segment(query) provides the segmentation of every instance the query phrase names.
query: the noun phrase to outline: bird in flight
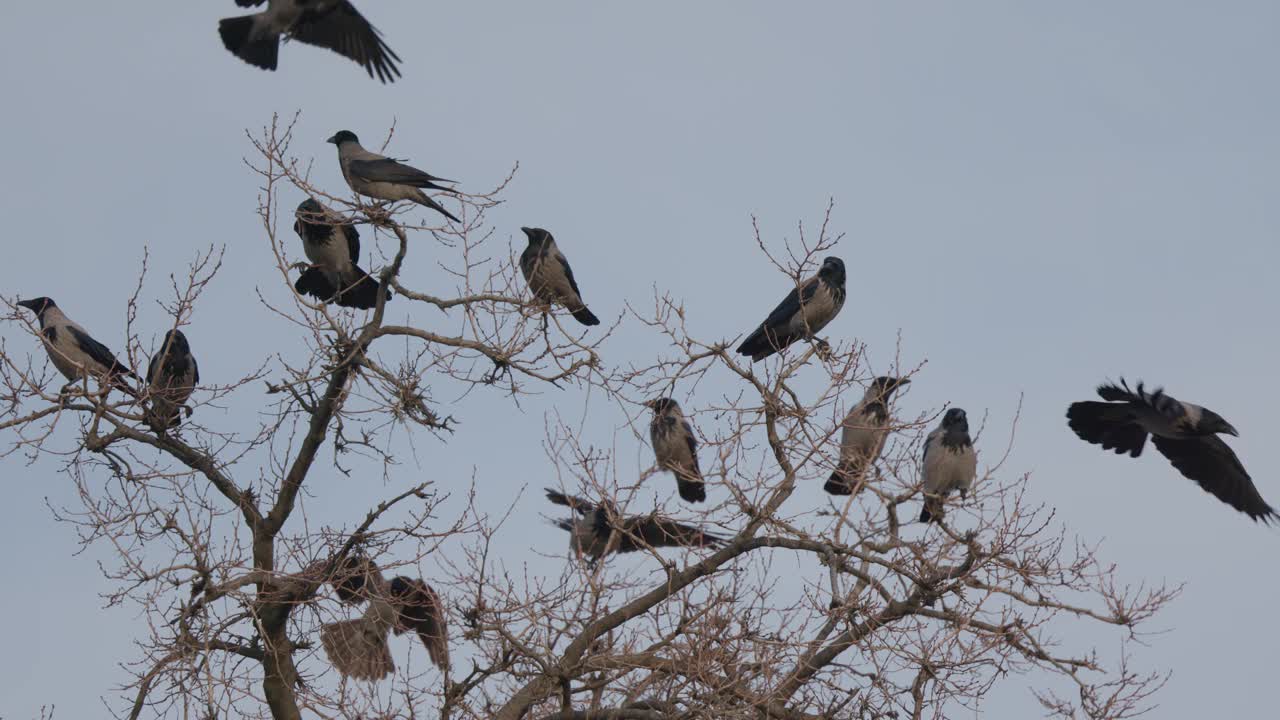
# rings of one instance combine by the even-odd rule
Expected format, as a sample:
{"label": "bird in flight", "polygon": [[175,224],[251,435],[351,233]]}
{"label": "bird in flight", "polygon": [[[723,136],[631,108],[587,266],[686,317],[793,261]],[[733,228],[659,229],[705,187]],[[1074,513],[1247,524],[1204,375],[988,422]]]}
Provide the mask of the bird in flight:
{"label": "bird in flight", "polygon": [[1097,394],[1106,402],[1084,401],[1071,404],[1067,413],[1070,428],[1082,439],[1117,453],[1140,457],[1149,434],[1155,448],[1168,459],[1181,474],[1197,483],[1207,492],[1256,521],[1267,523],[1280,518],[1275,509],[1264,500],[1235,452],[1220,438],[1219,434],[1238,436],[1236,429],[1218,414],[1201,406],[1178,400],[1159,389],[1147,393],[1141,381],[1133,391],[1122,378],[1119,384],[1108,383],[1097,387]]}
{"label": "bird in flight", "polygon": [[420,579],[398,576],[388,582],[377,565],[364,555],[351,555],[339,564],[328,579],[339,599],[344,603],[369,605],[361,618],[323,624],[320,632],[323,647],[332,664],[344,675],[358,679],[377,680],[394,672],[395,667],[388,645],[388,633],[394,631],[397,635],[414,631],[423,643],[433,664],[444,671],[449,665],[447,626],[444,606],[437,594]]}
{"label": "bird in flight", "polygon": [[282,36],[311,45],[329,49],[360,64],[372,78],[376,76],[383,83],[392,82],[401,74],[395,64],[401,60],[383,40],[380,33],[346,0],[234,0],[238,6],[247,8],[267,4],[267,10],[250,15],[222,19],[219,23],[219,33],[226,49],[251,65],[273,71],[277,68],[280,40]]}
{"label": "bird in flight", "polygon": [[614,504],[608,501],[598,503],[579,497],[571,496],[547,487],[546,496],[552,503],[568,507],[577,514],[574,518],[555,521],[557,526],[570,532],[570,546],[575,552],[588,556],[593,564],[610,552],[628,553],[648,548],[681,546],[692,547],[720,547],[725,539],[701,529],[653,514],[637,516],[622,516]]}

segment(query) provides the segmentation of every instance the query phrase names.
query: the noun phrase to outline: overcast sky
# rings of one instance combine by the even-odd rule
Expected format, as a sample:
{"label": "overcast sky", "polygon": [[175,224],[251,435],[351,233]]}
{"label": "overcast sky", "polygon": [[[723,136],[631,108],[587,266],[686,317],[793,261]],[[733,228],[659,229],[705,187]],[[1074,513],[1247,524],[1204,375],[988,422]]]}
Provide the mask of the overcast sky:
{"label": "overcast sky", "polygon": [[[493,218],[500,238],[518,236],[521,224],[549,227],[565,247],[593,311],[611,319],[659,286],[686,300],[692,328],[704,337],[731,337],[752,327],[787,287],[753,247],[752,214],[772,241],[793,235],[798,220],[816,224],[832,197],[851,297],[828,334],[868,342],[872,367],[885,368],[901,343],[904,363],[928,362],[902,403],[907,416],[950,402],[991,417],[993,443],[1007,431],[1020,394],[1026,398],[1009,471],[1033,473],[1031,494],[1082,539],[1099,540],[1127,582],[1187,582],[1185,593],[1150,628],[1168,631],[1134,654],[1139,666],[1173,670],[1155,718],[1262,717],[1274,714],[1278,536],[1211,498],[1153,453],[1132,461],[1081,443],[1065,426],[1064,409],[1107,377],[1140,377],[1219,412],[1243,433],[1231,441],[1269,501],[1280,504],[1280,460],[1274,452],[1280,211],[1280,6],[1272,2],[980,3],[357,2],[403,60],[403,80],[383,87],[336,54],[294,43],[282,48],[276,74],[249,67],[222,49],[215,21],[242,11],[229,1],[217,3],[9,3],[0,30],[6,147],[0,204],[7,226],[0,289],[7,297],[47,295],[114,349],[123,346],[124,312],[145,246],[154,269],[143,298],[164,298],[166,273],[181,272],[198,248],[226,244],[232,270],[213,283],[188,332],[207,382],[229,381],[276,350],[284,324],[260,310],[255,293],[286,297],[255,214],[258,181],[241,160],[252,151],[243,132],[302,109],[295,152],[315,158],[318,183],[342,190],[329,134],[344,127],[375,138],[397,123],[394,154],[473,189],[492,186],[518,161],[522,169]],[[28,466],[13,456],[2,465],[0,640],[0,716],[21,720],[56,702],[59,718],[100,717],[139,631],[134,607],[103,608],[97,549],[79,555],[71,528],[56,523],[46,505],[75,504],[71,484],[52,461]],[[362,508],[424,476],[497,488],[495,503],[550,481],[541,442],[547,412],[582,404],[580,392],[539,395],[515,413],[498,397],[439,398],[463,423],[447,444],[421,439],[432,465],[385,484],[333,477],[315,490],[335,508]],[[534,515],[513,531],[513,564],[563,550],[564,535]],[[983,709],[994,718],[1038,715],[1026,678],[1001,683]],[[656,349],[621,335],[605,360],[651,359]],[[252,397],[226,410],[205,409],[223,427],[253,416]],[[614,407],[595,405],[603,441],[625,420]],[[516,436],[506,453],[480,452],[491,434]],[[152,304],[139,320],[146,334],[167,322]],[[802,488],[794,502],[822,502],[816,486]],[[10,353],[33,341],[9,328]],[[1098,635],[1105,658],[1119,648],[1110,635]]]}

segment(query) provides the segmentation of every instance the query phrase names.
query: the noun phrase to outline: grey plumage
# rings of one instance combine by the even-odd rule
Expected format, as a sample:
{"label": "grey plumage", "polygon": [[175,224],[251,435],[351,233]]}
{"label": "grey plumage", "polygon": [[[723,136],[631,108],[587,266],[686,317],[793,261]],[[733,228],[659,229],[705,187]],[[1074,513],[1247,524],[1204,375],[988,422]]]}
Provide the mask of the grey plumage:
{"label": "grey plumage", "polygon": [[591,326],[600,324],[600,320],[586,307],[570,266],[549,232],[540,228],[521,227],[522,232],[526,234],[529,243],[520,258],[520,268],[535,297],[545,303],[563,305],[582,325]]}
{"label": "grey plumage", "polygon": [[570,545],[573,550],[596,561],[610,551],[625,553],[650,548],[678,546],[695,547],[719,547],[725,540],[714,534],[654,514],[638,516],[623,516],[611,502],[605,501],[597,504],[581,497],[571,496],[547,487],[546,496],[552,503],[568,507],[576,513],[574,518],[555,521],[557,526],[570,532]]}
{"label": "grey plumage", "polygon": [[1256,521],[1267,523],[1280,518],[1280,514],[1263,499],[1237,455],[1217,434],[1222,433],[1237,436],[1236,429],[1216,413],[1198,405],[1178,400],[1158,389],[1148,393],[1141,382],[1134,391],[1122,379],[1119,385],[1107,383],[1097,387],[1097,393],[1106,402],[1088,401],[1073,403],[1067,413],[1070,428],[1082,439],[1117,453],[1137,457],[1142,454],[1148,434],[1159,452],[1166,456],[1180,473],[1199,484],[1205,491]]}
{"label": "grey plumage", "polygon": [[183,332],[175,329],[167,332],[160,349],[150,360],[147,373],[148,391],[151,403],[147,413],[148,423],[158,431],[174,427],[181,422],[181,411],[200,380],[197,362],[191,351],[187,338]]}
{"label": "grey plumage", "polygon": [[925,499],[920,518],[921,522],[940,521],[944,514],[944,501],[951,492],[958,491],[963,499],[976,477],[976,455],[971,440],[965,411],[959,408],[951,408],[945,414],[939,426],[928,434],[924,446],[922,469],[922,483],[925,494]]}
{"label": "grey plumage", "polygon": [[455,182],[437,177],[396,160],[367,150],[361,146],[357,136],[350,131],[341,130],[327,140],[337,146],[340,166],[345,180],[354,192],[374,199],[388,201],[409,200],[437,211],[456,223],[461,221],[424,192],[422,188],[453,192],[457,191],[437,184],[441,182],[450,183]]}
{"label": "grey plumage", "polygon": [[388,645],[388,635],[392,630],[398,635],[407,632],[417,632],[433,663],[443,670],[448,667],[447,623],[444,606],[435,592],[421,580],[400,576],[388,582],[376,564],[363,555],[349,556],[337,566],[329,580],[340,600],[350,604],[368,604],[361,618],[324,624],[320,630],[322,645],[330,661],[341,674],[359,679],[376,680],[392,673],[395,668]]}
{"label": "grey plumage", "polygon": [[891,418],[889,407],[889,402],[894,393],[902,386],[910,383],[910,379],[882,376],[874,379],[866,390],[861,401],[849,411],[841,426],[840,458],[835,469],[824,485],[825,492],[835,495],[851,495],[862,487],[866,479],[866,474],[881,454],[886,439]]}
{"label": "grey plumage", "polygon": [[267,9],[256,14],[222,19],[219,23],[219,34],[226,48],[247,63],[266,70],[276,70],[280,40],[283,35],[301,42],[331,50],[360,64],[369,75],[385,83],[394,81],[401,74],[396,64],[400,60],[381,37],[380,33],[346,0],[235,0],[240,7],[258,6],[266,2]]}
{"label": "grey plumage", "polygon": [[17,304],[34,312],[41,328],[41,338],[53,365],[71,382],[90,377],[108,382],[129,392],[134,392],[123,382],[122,377],[137,377],[123,362],[119,361],[106,346],[94,339],[79,325],[68,318],[51,298],[40,297],[30,300],[19,301]]}
{"label": "grey plumage", "polygon": [[676,478],[679,493],[682,499],[692,502],[705,502],[706,495],[697,457],[697,442],[692,428],[677,402],[670,398],[661,398],[645,404],[654,411],[650,426],[650,437],[658,466],[673,473]]}
{"label": "grey plumage", "polygon": [[[359,233],[353,224],[311,197],[299,204],[295,214],[294,230],[303,242],[304,251],[312,265],[303,272],[295,283],[296,292],[313,296],[325,302],[334,301],[340,306],[366,309],[375,308],[381,285],[358,265],[360,252]],[[389,290],[384,290],[387,300],[391,297]]]}
{"label": "grey plumage", "polygon": [[845,300],[845,265],[839,257],[825,257],[818,273],[793,289],[756,329],[736,348],[739,354],[750,356],[753,362],[763,359],[785,348],[797,340],[814,337],[838,314]]}

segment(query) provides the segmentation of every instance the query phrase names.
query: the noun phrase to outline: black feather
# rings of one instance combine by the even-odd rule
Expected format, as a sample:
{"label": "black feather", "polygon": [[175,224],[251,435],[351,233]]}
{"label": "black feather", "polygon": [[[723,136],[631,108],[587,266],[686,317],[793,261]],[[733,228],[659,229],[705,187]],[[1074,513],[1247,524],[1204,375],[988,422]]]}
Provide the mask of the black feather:
{"label": "black feather", "polygon": [[219,32],[226,49],[250,64],[266,70],[273,70],[277,69],[279,40],[277,35],[269,34],[253,40],[254,16],[250,15],[223,19],[219,23]]}
{"label": "black feather", "polygon": [[572,315],[577,321],[586,326],[592,326],[599,325],[601,321],[585,306],[584,306],[572,312]]}
{"label": "black feather", "polygon": [[362,603],[367,599],[368,581],[369,574],[377,570],[376,565],[366,556],[359,554],[350,554],[334,568],[329,581],[340,600],[345,603]]}
{"label": "black feather", "polygon": [[1134,419],[1126,404],[1091,401],[1072,403],[1067,412],[1069,426],[1081,439],[1120,454],[1128,453],[1132,457],[1141,456],[1148,434]]}

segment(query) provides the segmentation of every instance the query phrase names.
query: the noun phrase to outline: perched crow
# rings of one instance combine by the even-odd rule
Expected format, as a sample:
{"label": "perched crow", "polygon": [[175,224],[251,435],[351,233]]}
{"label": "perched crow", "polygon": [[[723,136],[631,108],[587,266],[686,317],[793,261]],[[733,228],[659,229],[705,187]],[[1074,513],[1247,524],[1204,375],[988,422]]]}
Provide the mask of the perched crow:
{"label": "perched crow", "polygon": [[356,135],[350,131],[341,130],[327,140],[337,146],[340,165],[344,178],[354,192],[374,199],[388,201],[409,200],[435,210],[456,223],[460,220],[423,192],[421,188],[440,190],[450,192],[457,191],[435,184],[439,182],[451,183],[455,181],[436,177],[391,158],[368,151],[361,146]]}
{"label": "perched crow", "polygon": [[826,257],[816,276],[807,279],[798,287],[793,289],[757,329],[746,338],[737,349],[738,354],[750,356],[753,361],[759,361],[785,348],[799,339],[812,338],[838,314],[845,300],[845,269],[843,261],[836,257]]}
{"label": "perched crow", "polygon": [[824,486],[825,491],[834,495],[849,495],[860,489],[865,481],[865,475],[881,454],[888,432],[890,417],[888,404],[894,393],[902,386],[911,383],[907,378],[881,376],[874,379],[867,389],[862,399],[847,415],[842,424],[839,462]]}
{"label": "perched crow", "polygon": [[398,576],[388,583],[377,565],[364,555],[349,556],[334,571],[329,580],[340,600],[352,604],[369,603],[361,618],[325,624],[321,626],[321,640],[327,656],[341,674],[359,679],[376,680],[392,673],[395,668],[388,646],[388,633],[417,632],[433,663],[443,670],[448,666],[447,624],[444,605],[434,591],[420,580]]}
{"label": "perched crow", "polygon": [[132,394],[133,390],[123,382],[122,377],[137,377],[125,364],[116,359],[108,348],[93,338],[79,325],[69,319],[57,306],[53,300],[47,297],[39,297],[31,300],[21,301],[17,304],[34,312],[40,325],[43,343],[54,366],[72,383],[83,378],[92,377],[100,380],[105,379],[112,384]]}
{"label": "perched crow", "polygon": [[650,436],[657,463],[661,469],[670,471],[675,475],[681,499],[692,502],[701,502],[706,500],[705,487],[700,472],[697,454],[697,443],[690,423],[685,419],[677,402],[670,398],[662,398],[645,403],[654,413],[650,425]]}
{"label": "perched crow", "polygon": [[167,332],[160,351],[152,357],[148,366],[147,376],[151,405],[147,413],[148,423],[159,432],[176,426],[181,422],[180,413],[199,381],[198,366],[183,332],[175,329]]}
{"label": "perched crow", "polygon": [[360,64],[371,77],[377,76],[384,83],[393,81],[401,74],[395,64],[400,60],[382,39],[379,32],[346,0],[235,0],[239,7],[251,7],[267,3],[267,10],[256,14],[223,19],[219,23],[219,32],[225,47],[247,63],[266,70],[276,70],[281,35],[312,45],[330,49]]}
{"label": "perched crow", "polygon": [[586,307],[571,269],[565,257],[558,248],[552,235],[544,229],[521,227],[528,239],[528,244],[520,259],[520,267],[535,297],[545,303],[563,305],[582,325],[591,326],[600,324],[600,320]]}
{"label": "perched crow", "polygon": [[[303,242],[305,254],[313,265],[304,271],[295,283],[295,288],[299,294],[311,295],[325,302],[334,301],[340,306],[367,309],[376,307],[380,284],[358,266],[360,249],[359,235],[354,225],[345,221],[336,213],[309,197],[299,205],[296,211],[294,229]],[[386,297],[390,300],[390,291],[386,290]]]}
{"label": "perched crow", "polygon": [[1280,516],[1262,497],[1236,454],[1217,434],[1222,433],[1238,436],[1236,429],[1215,412],[1194,404],[1179,401],[1158,389],[1148,393],[1140,381],[1135,392],[1122,379],[1120,385],[1106,384],[1097,387],[1097,394],[1107,402],[1087,401],[1072,403],[1067,412],[1070,427],[1081,439],[1117,453],[1140,457],[1149,433],[1155,446],[1186,477],[1198,483],[1203,489],[1255,521],[1271,522]]}
{"label": "perched crow", "polygon": [[625,553],[650,548],[676,546],[699,547],[717,547],[723,544],[723,538],[694,527],[652,514],[627,517],[621,516],[614,505],[607,501],[597,504],[583,498],[566,495],[548,487],[545,494],[551,502],[568,507],[582,517],[556,521],[557,526],[571,533],[570,546],[578,553],[587,555],[594,563],[608,552],[611,541],[616,543],[615,551]]}
{"label": "perched crow", "polygon": [[944,514],[943,502],[951,492],[958,490],[964,499],[976,476],[976,456],[968,430],[967,416],[964,410],[952,407],[945,414],[939,426],[928,434],[924,445],[922,477],[925,499],[920,518],[921,522],[940,521]]}

